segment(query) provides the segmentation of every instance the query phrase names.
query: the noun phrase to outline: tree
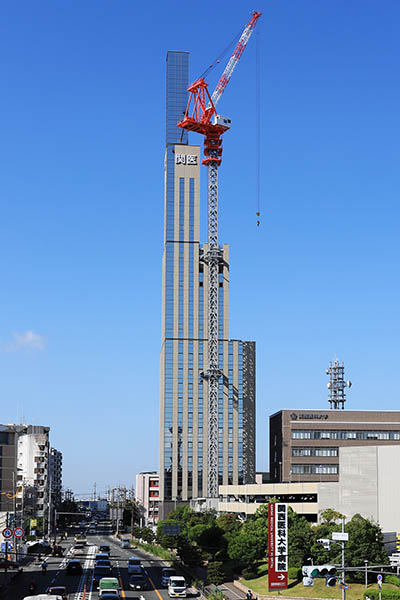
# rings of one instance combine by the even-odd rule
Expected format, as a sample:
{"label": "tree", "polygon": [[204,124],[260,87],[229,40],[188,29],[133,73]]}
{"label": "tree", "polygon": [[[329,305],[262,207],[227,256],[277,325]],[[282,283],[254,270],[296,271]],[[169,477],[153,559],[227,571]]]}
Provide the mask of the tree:
{"label": "tree", "polygon": [[[346,564],[352,566],[364,566],[364,561],[368,560],[369,564],[387,564],[388,558],[383,541],[383,534],[379,525],[371,520],[364,518],[359,514],[355,514],[345,527],[345,531],[349,534],[349,540],[345,545],[345,550]],[[355,581],[363,581],[365,576],[363,572],[355,572],[351,574]]]}
{"label": "tree", "polygon": [[259,556],[259,540],[253,535],[245,531],[241,531],[237,536],[232,536],[228,543],[228,556],[235,561],[240,566],[250,566]]}
{"label": "tree", "polygon": [[202,563],[201,549],[194,544],[193,544],[183,537],[179,536],[176,547],[179,556],[183,563],[189,566],[197,566]]}
{"label": "tree", "polygon": [[289,507],[288,510],[288,567],[297,567],[299,568],[306,563],[307,559],[311,556],[311,547],[314,540],[313,532],[309,522],[302,516],[300,516]]}
{"label": "tree", "polygon": [[207,576],[209,582],[215,585],[221,584],[226,580],[226,575],[223,569],[223,563],[219,561],[213,561],[208,564],[208,572]]}

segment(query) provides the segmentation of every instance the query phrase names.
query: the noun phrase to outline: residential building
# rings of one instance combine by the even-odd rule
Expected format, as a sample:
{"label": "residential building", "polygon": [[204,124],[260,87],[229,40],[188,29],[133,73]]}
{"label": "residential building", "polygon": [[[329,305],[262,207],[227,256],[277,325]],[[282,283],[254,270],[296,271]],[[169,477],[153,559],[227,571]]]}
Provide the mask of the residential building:
{"label": "residential building", "polygon": [[62,453],[51,446],[49,456],[49,494],[51,499],[51,503],[52,507],[56,509],[60,506],[62,499]]}
{"label": "residential building", "polygon": [[143,472],[136,475],[136,498],[140,506],[143,525],[149,527],[153,527],[157,524],[159,516],[160,495],[159,492],[159,474],[155,471],[150,472]]}
{"label": "residential building", "polygon": [[24,490],[34,488],[36,501],[35,511],[35,516],[40,517],[47,516],[49,497],[49,435],[50,427],[31,425],[11,425],[18,432],[17,467],[18,473],[17,477],[18,485],[18,505],[22,511],[23,499]]}
{"label": "residential building", "polygon": [[361,446],[388,446],[400,444],[400,411],[331,410],[285,409],[270,416],[270,474],[272,482],[310,482],[339,481],[340,473],[340,455],[345,447],[353,448]]}
{"label": "residential building", "polygon": [[[208,384],[200,375],[207,369],[208,301],[207,289],[208,279],[207,266],[203,260],[208,245],[200,245],[200,175],[201,153],[199,145],[189,145],[187,133],[175,126],[182,117],[187,103],[189,56],[184,52],[167,52],[167,122],[165,159],[164,246],[162,269],[162,336],[161,359],[160,437],[160,494],[164,516],[179,502],[187,502],[193,498],[206,496],[208,487],[207,445],[208,413]],[[219,367],[223,373],[219,383],[219,483],[224,484],[240,484],[255,481],[255,343],[229,339],[229,247],[225,244],[222,248],[223,260],[219,274]]]}

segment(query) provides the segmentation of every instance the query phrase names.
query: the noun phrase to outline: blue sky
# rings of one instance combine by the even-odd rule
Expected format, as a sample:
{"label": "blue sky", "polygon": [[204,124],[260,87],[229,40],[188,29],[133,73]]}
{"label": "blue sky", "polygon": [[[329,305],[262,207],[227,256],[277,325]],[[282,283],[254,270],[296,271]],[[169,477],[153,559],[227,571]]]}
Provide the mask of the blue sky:
{"label": "blue sky", "polygon": [[[51,443],[64,453],[64,483],[80,495],[121,482],[131,486],[138,471],[158,468],[160,312],[163,209],[163,157],[165,134],[165,57],[168,49],[190,51],[191,79],[196,79],[242,28],[254,8],[263,12],[257,31],[261,69],[261,226],[256,228],[256,33],[253,37],[218,107],[232,118],[232,130],[225,135],[223,163],[220,173],[220,241],[231,245],[230,337],[257,341],[257,469],[268,470],[268,416],[282,408],[327,408],[326,367],[335,356],[345,361],[347,377],[354,382],[348,396],[348,409],[398,409],[399,317],[399,264],[398,233],[400,62],[399,3],[394,0],[314,0],[204,3],[154,2],[150,5],[124,0],[49,1],[5,0],[0,5],[1,96],[0,189],[0,374],[1,422],[26,422],[51,426]],[[202,143],[192,134],[191,143]]]}

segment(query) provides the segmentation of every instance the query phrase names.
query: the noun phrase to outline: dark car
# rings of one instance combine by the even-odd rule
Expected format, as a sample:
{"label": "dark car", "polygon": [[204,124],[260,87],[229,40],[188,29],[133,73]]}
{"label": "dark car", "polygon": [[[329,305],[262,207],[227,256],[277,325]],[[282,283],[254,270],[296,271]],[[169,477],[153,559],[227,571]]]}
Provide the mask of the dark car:
{"label": "dark car", "polygon": [[111,562],[110,560],[102,559],[100,560],[96,560],[95,565],[95,567],[100,567],[102,566],[112,568]]}
{"label": "dark car", "polygon": [[78,575],[82,574],[82,566],[79,560],[70,560],[67,564],[66,569],[66,573],[69,575]]}
{"label": "dark car", "polygon": [[104,552],[109,554],[110,552],[110,546],[108,545],[100,545],[99,548],[99,552]]}
{"label": "dark car", "polygon": [[112,568],[109,566],[99,566],[95,565],[93,572],[93,581],[94,583],[98,583],[103,577],[108,577],[112,576]]}
{"label": "dark car", "polygon": [[63,600],[68,600],[67,588],[64,586],[53,586],[48,588],[47,594],[50,595],[60,596]]}
{"label": "dark car", "polygon": [[95,555],[95,561],[96,563],[101,560],[110,560],[109,555],[109,554],[104,552],[100,552]]}
{"label": "dark car", "polygon": [[161,574],[161,582],[163,586],[167,586],[168,584],[169,578],[172,576],[176,576],[177,574],[175,569],[170,567],[167,567],[162,569]]}
{"label": "dark car", "polygon": [[63,555],[63,550],[62,546],[58,545],[54,545],[52,549],[52,555],[58,557],[64,556]]}
{"label": "dark car", "polygon": [[149,588],[149,583],[147,578],[145,574],[143,573],[139,573],[132,575],[129,580],[129,585],[130,589],[135,590],[145,590]]}

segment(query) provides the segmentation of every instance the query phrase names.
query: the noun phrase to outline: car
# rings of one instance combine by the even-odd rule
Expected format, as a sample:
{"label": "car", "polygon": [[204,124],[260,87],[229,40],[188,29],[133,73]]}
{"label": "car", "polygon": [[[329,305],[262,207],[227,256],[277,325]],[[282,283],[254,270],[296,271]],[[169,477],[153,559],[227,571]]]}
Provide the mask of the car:
{"label": "car", "polygon": [[170,576],[168,584],[168,593],[169,597],[187,597],[187,592],[186,582],[183,576]]}
{"label": "car", "polygon": [[95,562],[97,562],[101,560],[110,560],[109,554],[104,552],[100,552],[95,555]]}
{"label": "car", "polygon": [[120,543],[120,547],[124,549],[130,549],[130,547],[131,547],[129,538],[122,538]]}
{"label": "car", "polygon": [[149,584],[147,576],[142,572],[142,573],[135,574],[131,575],[129,581],[129,585],[130,589],[135,590],[146,590],[149,588]]}
{"label": "car", "polygon": [[33,596],[32,595],[23,597],[23,600],[62,600],[62,596],[56,595],[41,594]]}
{"label": "car", "polygon": [[171,567],[167,567],[162,569],[161,574],[161,583],[164,587],[168,586],[169,578],[173,576],[176,576],[176,570]]}
{"label": "car", "polygon": [[120,598],[120,582],[118,578],[114,577],[105,577],[100,579],[98,587],[99,598],[103,598],[106,594],[113,595],[110,597]]}
{"label": "car", "polygon": [[132,574],[137,570],[133,567],[141,566],[141,561],[139,558],[132,556],[128,558],[128,574]]}
{"label": "car", "polygon": [[58,557],[64,556],[63,555],[63,550],[62,546],[58,545],[54,545],[52,549],[52,555]]}
{"label": "car", "polygon": [[85,550],[85,548],[83,544],[75,544],[74,547],[73,552],[74,556],[83,555]]}
{"label": "car", "polygon": [[117,599],[119,600],[121,596],[120,597],[119,591],[115,590],[105,590],[104,592],[100,592],[99,595],[99,599],[106,600],[113,600]]}
{"label": "car", "polygon": [[133,575],[142,574],[146,574],[146,572],[142,565],[131,565],[130,569],[128,572],[128,574]]}
{"label": "car", "polygon": [[93,581],[94,583],[98,583],[102,578],[106,578],[111,577],[112,573],[112,570],[111,566],[99,566],[95,565],[93,571]]}
{"label": "car", "polygon": [[59,596],[64,600],[68,600],[67,588],[64,586],[52,586],[48,589],[47,594],[50,595],[54,595]]}
{"label": "car", "polygon": [[102,560],[95,561],[95,566],[103,566],[107,567],[112,568],[111,561],[108,559],[100,559]]}
{"label": "car", "polygon": [[66,573],[69,575],[78,575],[82,574],[82,566],[79,560],[75,560],[71,559],[67,564],[66,569]]}
{"label": "car", "polygon": [[108,545],[100,545],[99,548],[99,552],[104,552],[110,554],[110,546]]}

